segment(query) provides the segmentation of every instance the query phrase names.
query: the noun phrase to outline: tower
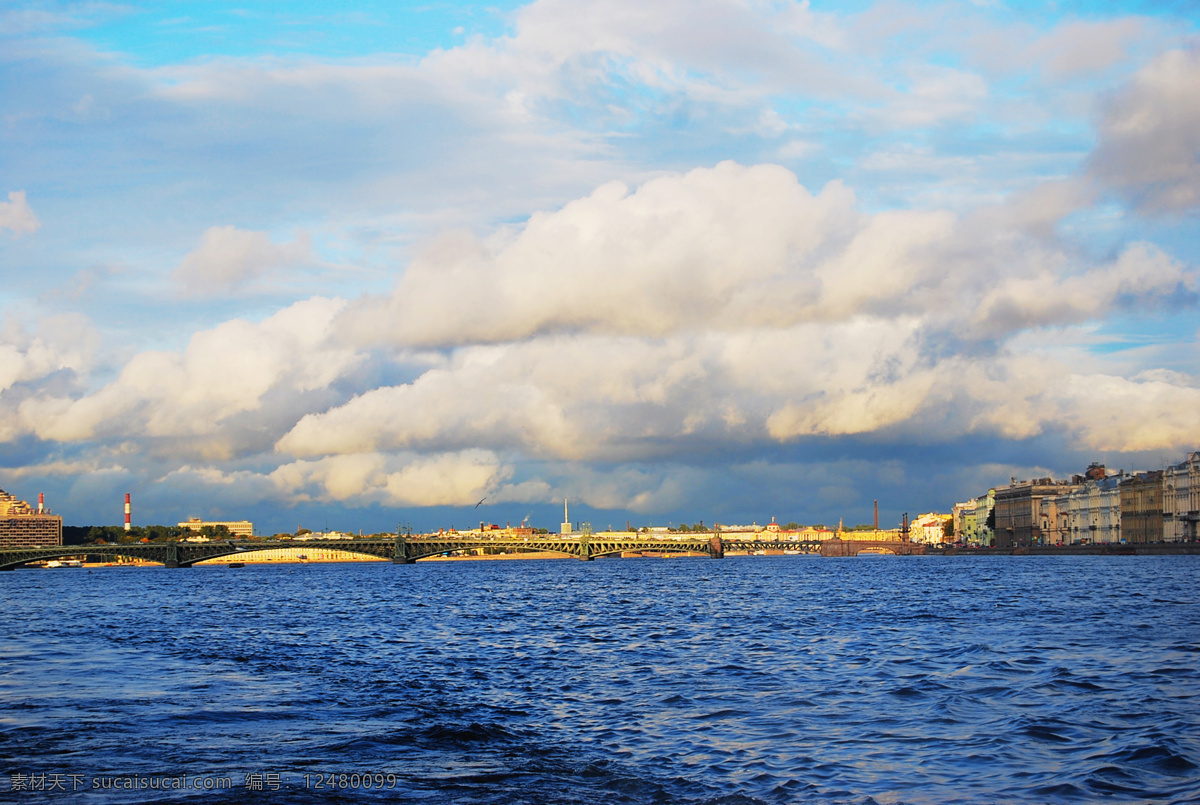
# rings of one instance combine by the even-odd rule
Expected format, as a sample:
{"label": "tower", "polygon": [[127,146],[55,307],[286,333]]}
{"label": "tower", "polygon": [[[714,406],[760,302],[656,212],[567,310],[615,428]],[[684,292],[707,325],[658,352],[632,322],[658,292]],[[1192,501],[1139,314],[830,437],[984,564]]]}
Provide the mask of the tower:
{"label": "tower", "polygon": [[564,496],[564,517],[560,527],[561,527],[561,534],[569,534],[573,532],[573,528],[571,522],[569,521],[568,504],[567,498]]}

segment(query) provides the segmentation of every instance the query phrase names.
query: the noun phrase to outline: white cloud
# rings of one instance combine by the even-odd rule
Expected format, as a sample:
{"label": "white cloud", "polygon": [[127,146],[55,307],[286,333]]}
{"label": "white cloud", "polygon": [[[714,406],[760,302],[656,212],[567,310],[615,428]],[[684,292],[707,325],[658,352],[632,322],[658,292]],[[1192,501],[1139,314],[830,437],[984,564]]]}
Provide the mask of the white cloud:
{"label": "white cloud", "polygon": [[308,235],[302,231],[290,244],[278,244],[272,241],[266,233],[242,230],[232,226],[216,226],[205,231],[198,248],[187,255],[173,273],[173,277],[190,295],[218,295],[230,292],[262,279],[282,268],[301,266],[313,263],[314,257]]}
{"label": "white cloud", "polygon": [[183,466],[163,479],[168,486],[220,488],[223,496],[232,502],[245,504],[266,499],[294,504],[308,502],[335,502],[356,507],[380,504],[393,507],[458,506],[473,505],[484,497],[522,502],[546,500],[546,486],[506,484],[513,468],[502,463],[493,453],[481,449],[429,455],[362,453],[332,456],[313,461],[297,461],[285,464],[267,473],[247,471],[224,472],[216,468]]}
{"label": "white cloud", "polygon": [[1194,299],[1200,288],[1197,276],[1151,244],[1137,243],[1131,245],[1110,265],[1072,276],[1046,270],[1034,275],[1008,279],[996,285],[981,300],[972,323],[974,329],[982,335],[1002,334],[1033,328],[1086,321],[1100,317],[1121,306],[1151,306],[1156,302],[1169,303],[1174,300],[1185,303]]}
{"label": "white cloud", "polygon": [[71,442],[110,438],[148,439],[195,436],[205,452],[227,455],[239,452],[238,435],[229,420],[241,414],[253,415],[255,430],[288,427],[289,404],[277,395],[295,396],[324,389],[363,360],[360,354],[327,344],[331,323],[345,304],[343,300],[315,298],[288,307],[257,324],[234,319],[195,335],[182,353],[155,351],[139,353],[123,368],[118,378],[98,391],[78,398],[44,395],[24,400],[19,412],[28,429],[44,439]]}
{"label": "white cloud", "polygon": [[8,192],[9,202],[0,202],[0,230],[7,229],[15,235],[31,234],[37,231],[41,225],[37,217],[26,201],[26,195],[25,190]]}
{"label": "white cloud", "polygon": [[1151,212],[1173,212],[1193,209],[1200,205],[1200,104],[1195,103],[1200,94],[1200,49],[1170,51],[1161,55],[1135,75],[1129,84],[1108,99],[1100,125],[1100,142],[1090,161],[1091,174],[1139,208]]}
{"label": "white cloud", "polygon": [[456,344],[519,338],[542,332],[588,330],[602,332],[656,334],[723,323],[713,317],[751,318],[768,303],[810,303],[820,288],[789,271],[854,222],[853,194],[835,182],[813,197],[786,169],[769,165],[749,167],[724,162],[716,167],[649,181],[632,193],[621,183],[611,183],[553,213],[536,213],[518,233],[486,244],[462,234],[442,240],[410,265],[389,298],[356,304],[343,319],[347,331],[359,341],[407,344]]}
{"label": "white cloud", "polygon": [[1082,183],[1056,179],[960,219],[945,211],[886,211],[867,216],[855,209],[853,192],[833,182],[814,197],[781,166],[724,164],[652,180],[631,192],[622,184],[608,184],[554,212],[536,213],[524,226],[483,241],[462,233],[446,236],[413,261],[388,297],[366,297],[350,306],[339,324],[346,336],[363,345],[444,346],[504,342],[552,333],[590,332],[643,337],[701,330],[734,331],[768,325],[783,327],[813,321],[844,321],[863,315],[887,318],[916,314],[933,327],[976,339],[998,339],[1019,329],[1085,321],[1120,307],[1151,309],[1162,302],[1190,303],[1198,285],[1195,273],[1149,245],[1132,245],[1111,265],[1094,265],[1063,249],[1052,235],[1058,221],[1091,200]]}

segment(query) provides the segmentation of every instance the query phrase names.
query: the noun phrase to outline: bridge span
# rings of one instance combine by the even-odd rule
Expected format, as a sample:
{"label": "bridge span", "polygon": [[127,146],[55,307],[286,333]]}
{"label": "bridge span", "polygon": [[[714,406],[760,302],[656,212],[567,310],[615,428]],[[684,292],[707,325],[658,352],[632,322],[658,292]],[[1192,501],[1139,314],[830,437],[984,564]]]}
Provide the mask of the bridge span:
{"label": "bridge span", "polygon": [[281,541],[277,540],[237,540],[202,543],[178,542],[0,548],[0,570],[11,570],[24,564],[70,556],[123,557],[158,563],[170,568],[189,567],[205,560],[242,555],[278,548],[305,548],[336,550],[387,559],[396,564],[409,564],[428,557],[481,550],[499,552],[543,552],[561,554],[586,561],[605,556],[618,556],[625,553],[703,554],[713,558],[724,558],[726,547],[752,551],[794,549],[800,545],[814,551],[816,545],[755,540],[724,543],[720,536],[710,535],[680,539],[639,538],[631,539],[610,539],[600,535],[561,536],[543,535],[519,539],[438,536],[434,537],[399,537],[334,540]]}
{"label": "bridge span", "polygon": [[821,542],[820,551],[822,557],[847,557],[856,556],[861,553],[874,554],[921,555],[926,553],[926,545],[907,541],[893,540],[843,540],[838,537]]}

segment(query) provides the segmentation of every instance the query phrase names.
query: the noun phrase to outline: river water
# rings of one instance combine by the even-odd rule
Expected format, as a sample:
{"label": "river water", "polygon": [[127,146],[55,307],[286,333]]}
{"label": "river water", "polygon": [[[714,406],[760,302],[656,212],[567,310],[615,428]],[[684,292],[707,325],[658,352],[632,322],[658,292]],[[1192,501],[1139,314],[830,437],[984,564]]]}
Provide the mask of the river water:
{"label": "river water", "polygon": [[114,802],[799,803],[1198,802],[1200,792],[1200,557],[734,557],[723,559],[447,562],[224,567],[25,570],[0,574],[0,800]]}

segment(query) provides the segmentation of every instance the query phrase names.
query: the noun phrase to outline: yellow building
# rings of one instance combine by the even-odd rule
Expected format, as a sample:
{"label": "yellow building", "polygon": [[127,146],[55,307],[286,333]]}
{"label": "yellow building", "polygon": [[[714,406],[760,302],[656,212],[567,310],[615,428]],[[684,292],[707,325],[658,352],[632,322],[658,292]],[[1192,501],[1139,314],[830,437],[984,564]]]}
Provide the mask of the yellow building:
{"label": "yellow building", "polygon": [[40,506],[36,510],[27,503],[0,489],[0,547],[16,547],[57,546],[62,545],[62,517],[51,514]]}
{"label": "yellow building", "polygon": [[841,530],[835,535],[843,541],[902,541],[903,535],[900,529],[894,529],[880,530],[871,529],[867,530]]}
{"label": "yellow building", "polygon": [[198,518],[192,518],[177,525],[182,529],[187,529],[198,533],[206,526],[215,528],[219,526],[225,526],[233,537],[244,538],[252,538],[254,534],[252,522],[248,521],[205,521]]}

